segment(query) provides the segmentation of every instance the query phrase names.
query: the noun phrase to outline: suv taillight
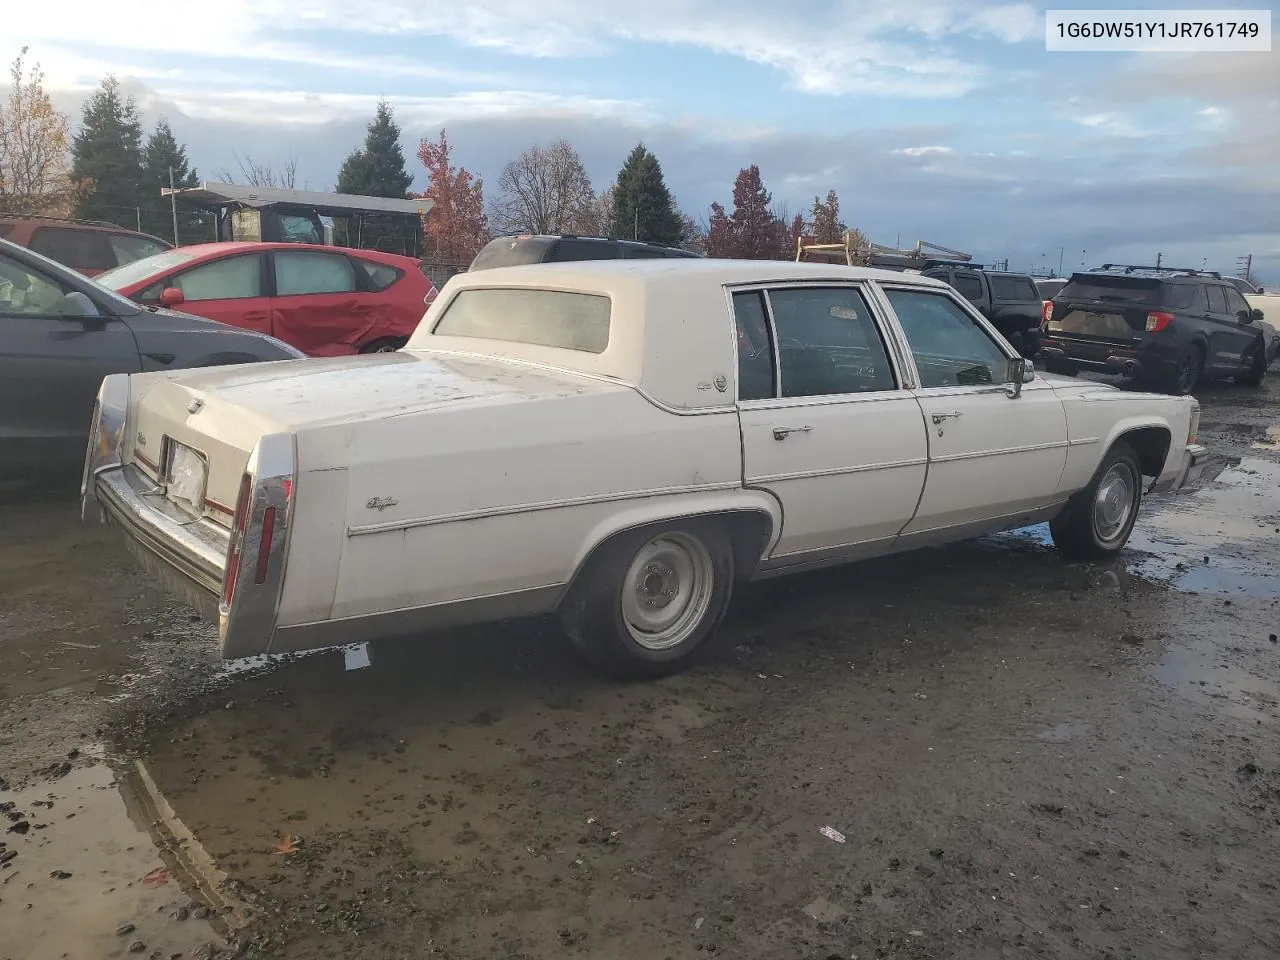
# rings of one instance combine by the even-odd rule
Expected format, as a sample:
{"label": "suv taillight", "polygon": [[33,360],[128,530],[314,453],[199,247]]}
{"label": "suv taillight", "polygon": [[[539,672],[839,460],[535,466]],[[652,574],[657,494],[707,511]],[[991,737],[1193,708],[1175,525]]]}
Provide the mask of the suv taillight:
{"label": "suv taillight", "polygon": [[1174,320],[1174,314],[1168,312],[1156,311],[1152,311],[1147,314],[1145,327],[1147,332],[1160,332],[1167,328]]}
{"label": "suv taillight", "polygon": [[223,581],[222,606],[228,609],[233,598],[243,551],[245,530],[247,526],[252,498],[252,484],[250,475],[246,473],[242,477],[231,530]]}
{"label": "suv taillight", "polygon": [[1042,323],[1047,324],[1052,320],[1053,310],[1053,304],[1052,300],[1044,300],[1042,304]]}

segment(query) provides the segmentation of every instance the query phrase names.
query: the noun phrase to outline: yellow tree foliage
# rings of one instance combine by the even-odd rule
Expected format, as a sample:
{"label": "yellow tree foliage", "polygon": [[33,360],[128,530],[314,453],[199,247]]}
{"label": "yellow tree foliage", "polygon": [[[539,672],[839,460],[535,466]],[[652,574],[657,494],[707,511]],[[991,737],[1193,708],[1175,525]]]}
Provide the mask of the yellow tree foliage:
{"label": "yellow tree foliage", "polygon": [[55,109],[43,86],[44,75],[37,64],[25,72],[23,61],[28,49],[24,46],[10,67],[10,93],[6,102],[0,104],[0,212],[33,215],[70,216],[78,190],[71,178],[68,154],[69,134],[69,118]]}

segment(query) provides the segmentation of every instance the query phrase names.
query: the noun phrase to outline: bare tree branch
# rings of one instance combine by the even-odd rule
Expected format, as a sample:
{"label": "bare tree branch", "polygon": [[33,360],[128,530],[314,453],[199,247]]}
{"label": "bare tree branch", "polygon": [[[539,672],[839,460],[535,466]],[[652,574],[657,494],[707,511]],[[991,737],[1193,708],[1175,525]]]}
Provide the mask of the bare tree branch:
{"label": "bare tree branch", "polygon": [[498,180],[498,197],[493,207],[493,219],[500,230],[507,233],[557,234],[564,233],[590,234],[600,231],[600,213],[595,193],[580,156],[566,140],[558,140],[546,147],[535,145],[505,166]]}

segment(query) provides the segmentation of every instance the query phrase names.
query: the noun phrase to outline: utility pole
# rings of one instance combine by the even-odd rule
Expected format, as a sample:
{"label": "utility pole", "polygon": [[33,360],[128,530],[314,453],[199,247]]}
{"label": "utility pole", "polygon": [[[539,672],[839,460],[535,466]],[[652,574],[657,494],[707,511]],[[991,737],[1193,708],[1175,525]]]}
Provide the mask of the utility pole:
{"label": "utility pole", "polygon": [[1156,268],[1159,269],[1161,265],[1162,261],[1162,253],[1158,251],[1156,261]]}
{"label": "utility pole", "polygon": [[174,175],[172,165],[168,169],[169,174],[171,206],[172,224],[174,243],[175,247],[179,245],[179,238],[178,223],[176,207],[176,196]]}
{"label": "utility pole", "polygon": [[1061,276],[1063,271],[1064,247],[1060,247],[1060,255],[1059,262],[1058,275]]}

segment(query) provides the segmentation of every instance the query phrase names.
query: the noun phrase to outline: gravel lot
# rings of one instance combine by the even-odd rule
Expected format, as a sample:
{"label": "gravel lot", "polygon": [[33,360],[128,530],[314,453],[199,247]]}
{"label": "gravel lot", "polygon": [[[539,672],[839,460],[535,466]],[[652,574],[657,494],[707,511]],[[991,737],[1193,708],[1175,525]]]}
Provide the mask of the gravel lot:
{"label": "gravel lot", "polygon": [[213,659],[209,628],[148,584],[105,528],[83,527],[67,501],[0,505],[0,959],[258,956],[298,958],[906,958],[1280,957],[1280,645],[1280,375],[1259,390],[1222,386],[1203,391],[1202,441],[1239,461],[1203,491],[1148,503],[1126,556],[1111,568],[1068,564],[1047,547],[1043,528],[757,586],[739,594],[714,656],[692,673],[643,686],[608,683],[583,670],[548,624],[524,623],[375,648],[371,667],[348,671],[337,653],[231,670]]}

